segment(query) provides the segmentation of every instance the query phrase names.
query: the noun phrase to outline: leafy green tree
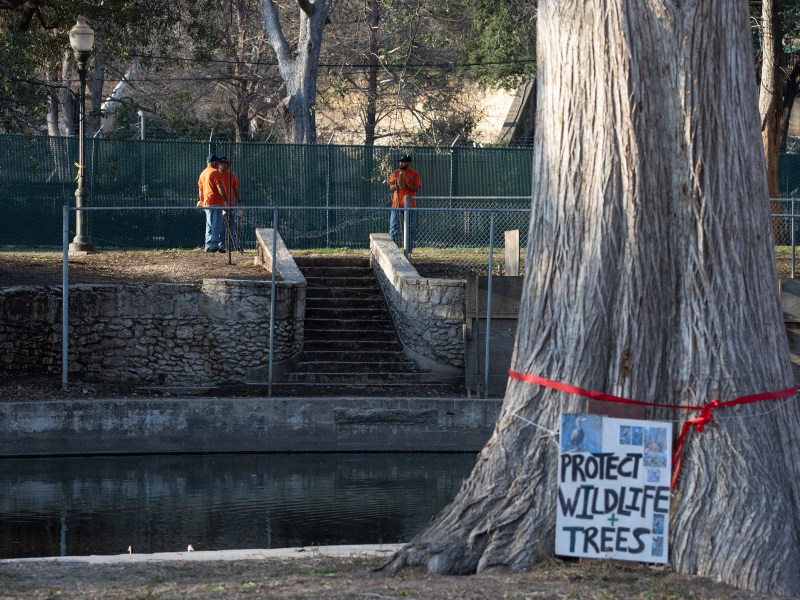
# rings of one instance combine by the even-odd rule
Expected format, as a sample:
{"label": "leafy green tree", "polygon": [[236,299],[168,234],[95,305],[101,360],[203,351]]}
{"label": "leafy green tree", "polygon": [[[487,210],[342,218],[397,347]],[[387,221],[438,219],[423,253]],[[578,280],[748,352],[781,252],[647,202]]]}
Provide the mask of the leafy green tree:
{"label": "leafy green tree", "polygon": [[0,4],[0,43],[11,59],[0,64],[0,117],[4,130],[40,130],[45,108],[61,113],[49,118],[64,121],[64,112],[69,116],[64,124],[67,133],[74,133],[73,122],[78,112],[67,104],[74,104],[78,85],[68,34],[78,14],[85,15],[96,34],[94,49],[88,75],[90,128],[97,127],[107,72],[122,72],[133,51],[146,47],[169,47],[174,51],[182,46],[182,29],[191,35],[210,38],[203,18],[214,0],[105,0],[98,2],[83,0],[10,0]]}
{"label": "leafy green tree", "polygon": [[465,36],[457,38],[470,66],[463,70],[463,75],[486,85],[503,85],[507,87],[517,87],[522,77],[534,75],[535,69],[535,44],[536,4],[535,0],[465,0],[465,7],[469,25]]}

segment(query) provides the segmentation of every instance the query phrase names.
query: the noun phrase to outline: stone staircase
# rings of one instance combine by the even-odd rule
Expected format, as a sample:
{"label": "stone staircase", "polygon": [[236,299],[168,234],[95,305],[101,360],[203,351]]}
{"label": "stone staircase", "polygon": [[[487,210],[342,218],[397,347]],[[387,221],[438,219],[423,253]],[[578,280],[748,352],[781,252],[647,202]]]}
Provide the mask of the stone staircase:
{"label": "stone staircase", "polygon": [[379,286],[372,271],[369,258],[341,258],[295,257],[296,262],[307,281],[305,324],[305,342],[302,358],[293,371],[285,375],[282,381],[275,384],[274,394],[307,392],[314,395],[358,395],[425,396],[436,397],[465,395],[463,382],[450,380],[437,374],[419,370],[415,363],[405,357]]}

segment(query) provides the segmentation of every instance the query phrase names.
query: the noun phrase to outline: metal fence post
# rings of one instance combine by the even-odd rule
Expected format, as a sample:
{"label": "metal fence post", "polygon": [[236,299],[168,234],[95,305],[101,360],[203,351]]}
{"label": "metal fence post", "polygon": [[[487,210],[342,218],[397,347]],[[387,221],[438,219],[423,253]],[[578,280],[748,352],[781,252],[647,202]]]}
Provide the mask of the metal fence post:
{"label": "metal fence post", "polygon": [[65,204],[62,208],[62,389],[66,391],[68,386],[68,329],[69,325],[68,320],[69,305],[68,288],[68,259],[69,237],[69,207]]}
{"label": "metal fence post", "polygon": [[272,244],[271,287],[270,310],[270,330],[269,349],[268,388],[268,396],[272,397],[273,375],[273,365],[274,345],[275,323],[276,287],[277,254],[278,208],[273,208],[273,235]]}
{"label": "metal fence post", "polygon": [[490,213],[490,230],[488,270],[487,288],[486,324],[485,347],[484,386],[484,397],[488,399],[489,391],[489,382],[490,348],[491,348],[490,339],[492,295],[493,250],[494,230],[494,218],[495,214],[492,210]]}
{"label": "metal fence post", "polygon": [[795,216],[794,208],[797,198],[791,198],[792,206],[791,228],[792,244],[792,279],[794,279],[794,271],[797,255],[797,247],[795,244],[794,235],[795,237],[794,220],[794,214]]}
{"label": "metal fence post", "polygon": [[139,145],[140,149],[141,185],[141,191],[142,197],[147,197],[148,190],[147,190],[146,167],[146,152],[144,143],[145,137],[145,113],[140,109],[137,113],[140,118],[140,136]]}
{"label": "metal fence post", "polygon": [[326,161],[325,197],[326,201],[326,247],[331,248],[330,227],[330,209],[332,192],[331,187],[331,181],[332,177],[331,173],[332,167],[332,152],[330,142],[327,146]]}
{"label": "metal fence post", "polygon": [[403,207],[402,211],[403,217],[403,243],[404,255],[408,257],[410,250],[410,236],[409,215],[408,200],[409,196],[403,196]]}
{"label": "metal fence post", "polygon": [[448,192],[451,199],[449,205],[452,209],[452,197],[456,196],[457,192],[457,168],[458,170],[456,155],[457,151],[457,147],[453,146],[450,152],[449,177]]}

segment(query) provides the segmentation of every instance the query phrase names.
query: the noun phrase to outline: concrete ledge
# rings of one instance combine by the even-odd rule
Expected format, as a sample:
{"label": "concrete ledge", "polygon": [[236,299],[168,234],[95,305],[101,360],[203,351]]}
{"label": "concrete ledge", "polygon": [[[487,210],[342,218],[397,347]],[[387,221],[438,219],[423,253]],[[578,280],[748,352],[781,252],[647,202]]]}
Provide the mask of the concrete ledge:
{"label": "concrete ledge", "polygon": [[105,454],[251,452],[440,452],[479,451],[490,437],[502,403],[500,399],[394,398],[211,398],[170,399],[158,398],[0,403],[0,457]]}
{"label": "concrete ledge", "polygon": [[[306,280],[284,243],[279,233],[275,242],[276,250],[276,256],[274,260],[276,279],[291,284],[306,286]],[[255,233],[256,239],[256,251],[255,264],[262,264],[271,272],[273,268],[272,248],[273,244],[273,228],[257,228]]]}
{"label": "concrete ledge", "polygon": [[461,380],[464,375],[464,350],[463,327],[465,320],[465,298],[466,280],[458,280],[421,277],[388,235],[372,233],[370,237],[370,249],[373,268],[382,290],[407,357],[423,369],[435,372],[442,376]]}

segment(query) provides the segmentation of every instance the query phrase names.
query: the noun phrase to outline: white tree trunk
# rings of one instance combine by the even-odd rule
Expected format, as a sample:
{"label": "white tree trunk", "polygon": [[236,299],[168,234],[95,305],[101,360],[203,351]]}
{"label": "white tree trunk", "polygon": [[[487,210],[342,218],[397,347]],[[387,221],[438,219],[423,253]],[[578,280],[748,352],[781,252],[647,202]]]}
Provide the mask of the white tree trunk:
{"label": "white tree trunk", "polygon": [[261,8],[265,23],[265,30],[270,44],[276,53],[280,72],[286,88],[286,94],[282,105],[287,137],[289,143],[316,143],[316,127],[314,110],[316,102],[318,65],[324,29],[331,6],[331,0],[298,0],[299,30],[297,46],[294,51],[291,50],[281,27],[277,8],[272,0],[262,0]]}
{"label": "white tree trunk", "polygon": [[[745,0],[633,0],[609,3],[604,0],[540,0],[538,18],[538,92],[532,209],[525,284],[513,369],[613,395],[666,404],[694,405],[792,387],[793,377],[779,302]],[[677,570],[769,593],[800,593],[800,413],[796,397],[718,409],[702,433],[692,432],[685,443],[680,483],[671,503],[670,564]],[[557,445],[529,422],[555,431],[560,413],[586,410],[585,399],[511,379],[496,429],[454,502],[385,567],[393,571],[409,564],[423,564],[436,573],[470,573],[501,565],[521,570],[554,553]],[[695,415],[688,411],[652,409],[649,418],[682,421]]]}
{"label": "white tree trunk", "polygon": [[780,141],[782,106],[782,82],[781,57],[783,53],[780,39],[779,0],[762,0],[761,33],[762,57],[758,106],[761,123],[761,131],[765,160],[767,167],[767,178],[770,197],[775,198],[779,197],[778,156]]}
{"label": "white tree trunk", "polygon": [[78,128],[77,126],[79,111],[78,102],[75,95],[66,84],[71,78],[76,77],[76,73],[72,68],[72,54],[70,50],[65,50],[62,55],[61,72],[61,81],[65,84],[59,91],[59,97],[61,108],[59,115],[59,131],[62,136],[70,136],[77,135]]}
{"label": "white tree trunk", "polygon": [[[48,88],[47,97],[48,98],[46,120],[47,124],[48,136],[55,137],[60,135],[59,126],[59,115],[60,111],[59,94],[53,87]],[[49,80],[54,82],[54,78],[50,77]]]}
{"label": "white tree trunk", "polygon": [[131,91],[131,86],[130,82],[136,78],[141,67],[141,60],[137,54],[121,81],[115,86],[111,93],[102,103],[99,108],[100,114],[100,128],[107,134],[111,134],[119,127],[116,116],[116,112],[124,98],[130,95]]}

